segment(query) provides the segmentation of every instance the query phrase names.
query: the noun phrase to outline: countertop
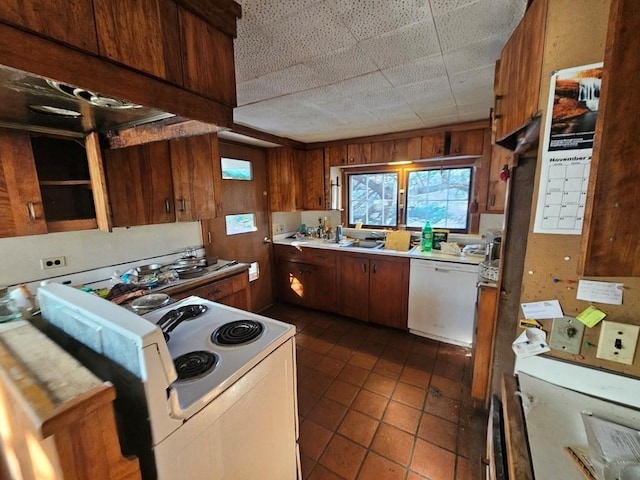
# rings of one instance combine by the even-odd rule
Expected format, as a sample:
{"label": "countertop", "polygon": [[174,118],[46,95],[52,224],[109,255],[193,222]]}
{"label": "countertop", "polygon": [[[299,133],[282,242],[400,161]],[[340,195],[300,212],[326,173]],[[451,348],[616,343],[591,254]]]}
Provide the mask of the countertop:
{"label": "countertop", "polygon": [[421,252],[419,246],[412,247],[407,251],[401,251],[385,249],[355,247],[345,246],[332,240],[326,240],[313,237],[304,237],[300,239],[290,238],[274,238],[273,243],[279,245],[289,245],[300,249],[307,248],[315,248],[337,250],[357,254],[397,256],[413,259],[426,259],[447,262],[470,264],[478,265],[484,260],[484,256],[466,255],[455,255],[445,254],[435,250],[427,252]]}
{"label": "countertop", "polygon": [[219,260],[216,264],[206,267],[207,273],[194,278],[182,279],[151,289],[150,292],[153,293],[161,292],[170,295],[187,290],[193,289],[206,284],[232,276],[240,272],[248,270],[251,265],[244,263],[237,263],[233,265],[225,266],[232,261],[226,260]]}

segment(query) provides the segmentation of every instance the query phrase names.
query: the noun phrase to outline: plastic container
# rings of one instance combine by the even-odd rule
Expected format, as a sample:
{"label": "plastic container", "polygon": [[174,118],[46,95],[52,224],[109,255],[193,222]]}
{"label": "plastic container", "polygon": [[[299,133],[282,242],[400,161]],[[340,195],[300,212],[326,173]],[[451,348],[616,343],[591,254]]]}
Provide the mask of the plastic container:
{"label": "plastic container", "polygon": [[431,225],[429,221],[427,221],[424,226],[422,230],[421,245],[421,251],[427,252],[432,250],[433,240],[433,230]]}
{"label": "plastic container", "polygon": [[0,323],[21,319],[22,318],[22,314],[16,302],[10,295],[7,287],[0,287]]}

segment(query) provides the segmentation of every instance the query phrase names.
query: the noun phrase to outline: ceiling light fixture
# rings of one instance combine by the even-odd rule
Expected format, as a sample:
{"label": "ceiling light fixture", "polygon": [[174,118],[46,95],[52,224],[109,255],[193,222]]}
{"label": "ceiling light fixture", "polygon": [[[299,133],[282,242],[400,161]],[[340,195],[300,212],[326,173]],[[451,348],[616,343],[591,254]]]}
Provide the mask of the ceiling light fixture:
{"label": "ceiling light fixture", "polygon": [[408,161],[400,161],[388,162],[387,165],[404,165],[413,163],[414,162],[410,161],[406,160]]}

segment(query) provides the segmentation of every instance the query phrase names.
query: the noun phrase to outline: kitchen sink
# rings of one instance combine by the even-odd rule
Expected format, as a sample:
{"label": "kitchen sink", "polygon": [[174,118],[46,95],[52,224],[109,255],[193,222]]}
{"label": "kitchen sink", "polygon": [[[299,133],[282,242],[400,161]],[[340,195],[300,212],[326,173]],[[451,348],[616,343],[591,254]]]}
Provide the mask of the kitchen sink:
{"label": "kitchen sink", "polygon": [[347,248],[355,248],[376,249],[382,249],[384,246],[384,241],[374,240],[354,240],[353,242],[341,244],[342,247]]}

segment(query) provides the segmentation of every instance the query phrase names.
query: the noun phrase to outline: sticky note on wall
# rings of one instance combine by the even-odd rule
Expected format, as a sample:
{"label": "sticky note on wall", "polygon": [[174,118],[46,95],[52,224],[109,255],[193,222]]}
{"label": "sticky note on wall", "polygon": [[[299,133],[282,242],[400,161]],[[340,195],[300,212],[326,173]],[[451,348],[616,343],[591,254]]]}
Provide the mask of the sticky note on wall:
{"label": "sticky note on wall", "polygon": [[591,329],[594,326],[604,318],[608,315],[594,306],[590,306],[582,312],[576,316],[577,319]]}

